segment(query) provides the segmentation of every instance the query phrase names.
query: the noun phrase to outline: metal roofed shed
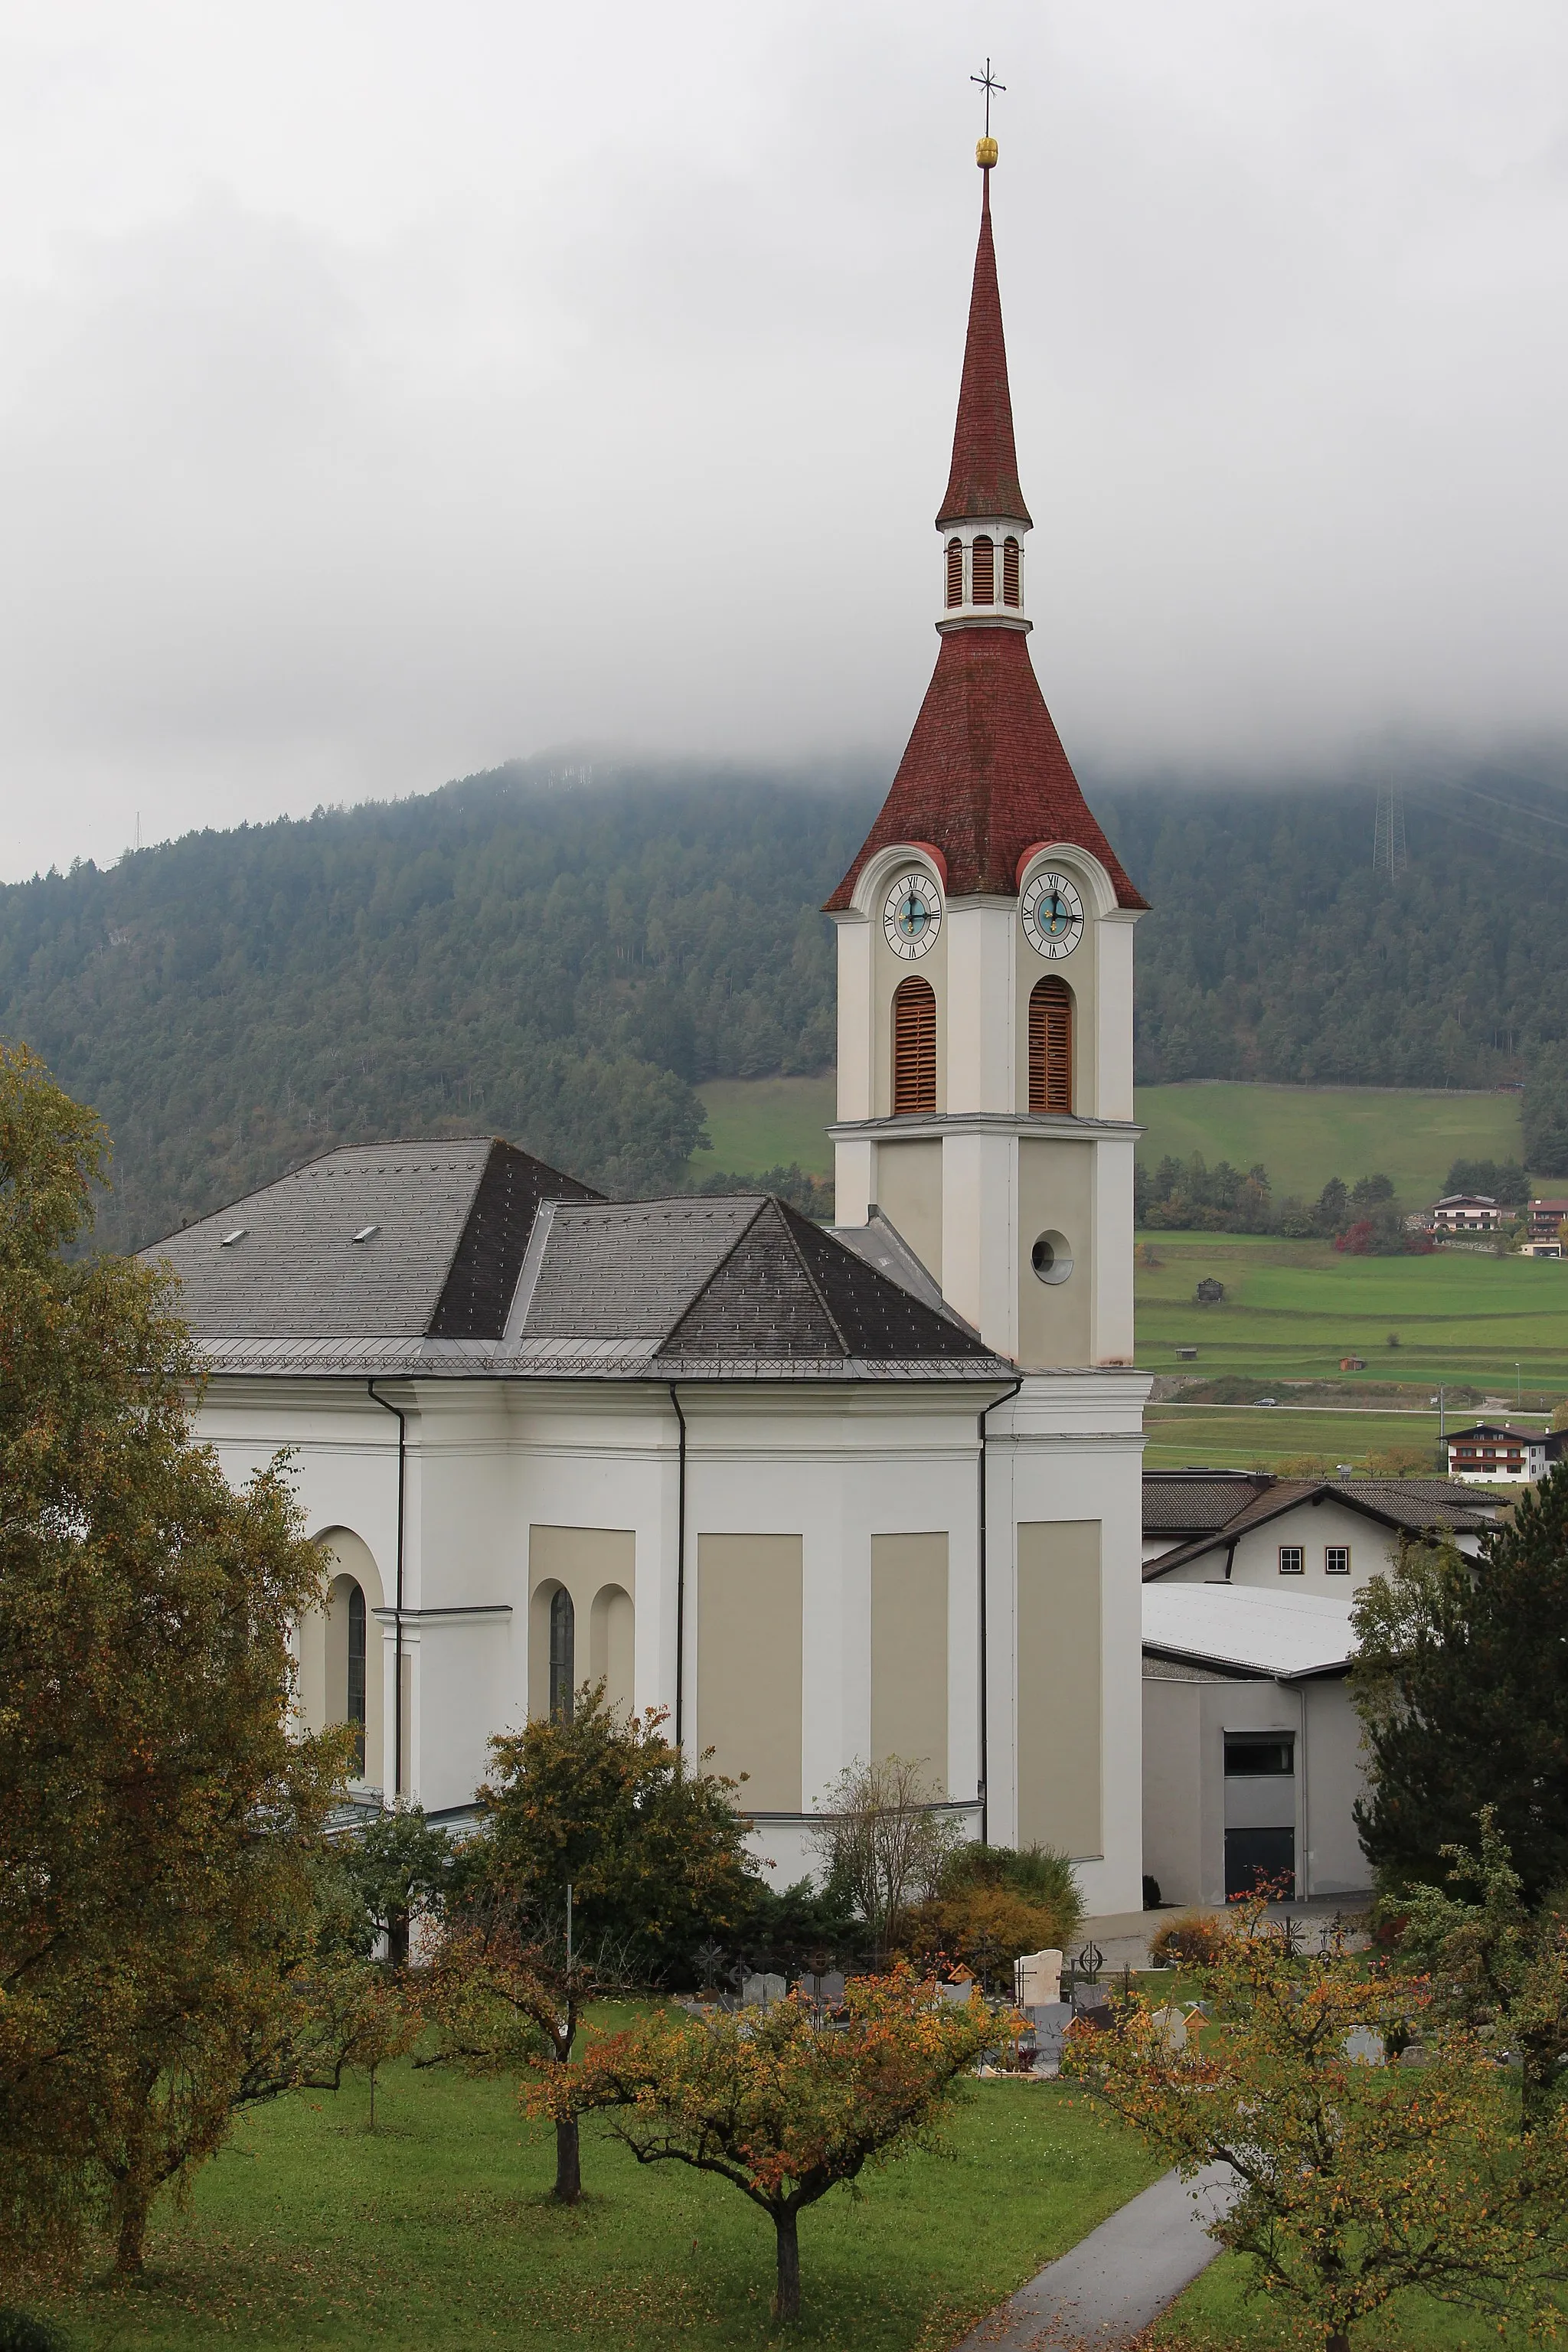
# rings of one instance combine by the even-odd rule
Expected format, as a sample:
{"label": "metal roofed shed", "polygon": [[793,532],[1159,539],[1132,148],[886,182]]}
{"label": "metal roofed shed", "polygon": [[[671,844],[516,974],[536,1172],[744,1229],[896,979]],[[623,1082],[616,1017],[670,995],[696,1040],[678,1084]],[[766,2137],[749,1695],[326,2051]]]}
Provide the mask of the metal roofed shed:
{"label": "metal roofed shed", "polygon": [[1286,1881],[1296,1900],[1343,1894],[1348,1904],[1363,1897],[1371,1879],[1355,1827],[1352,1806],[1364,1789],[1359,1723],[1345,1682],[1354,1650],[1350,1598],[1219,1584],[1163,1582],[1143,1591],[1144,1864],[1170,1902],[1212,1904],[1236,1898],[1261,1881]]}
{"label": "metal roofed shed", "polygon": [[1144,1649],[1282,1680],[1345,1671],[1354,1652],[1350,1599],[1229,1585],[1162,1582],[1145,1587],[1142,1597]]}

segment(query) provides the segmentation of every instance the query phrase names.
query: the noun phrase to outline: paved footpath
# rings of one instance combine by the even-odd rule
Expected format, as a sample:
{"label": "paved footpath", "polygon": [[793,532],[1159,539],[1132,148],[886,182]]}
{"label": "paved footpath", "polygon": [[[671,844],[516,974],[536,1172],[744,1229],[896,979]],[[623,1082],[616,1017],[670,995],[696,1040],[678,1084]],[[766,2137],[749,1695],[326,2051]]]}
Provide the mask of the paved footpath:
{"label": "paved footpath", "polygon": [[1173,2171],[1163,2176],[1037,2275],[965,2337],[955,2352],[1077,2352],[1080,2347],[1102,2352],[1131,2344],[1213,2260],[1220,2250],[1205,2225],[1228,2203],[1232,2176],[1227,2165],[1207,2167],[1192,2183],[1182,2182]]}

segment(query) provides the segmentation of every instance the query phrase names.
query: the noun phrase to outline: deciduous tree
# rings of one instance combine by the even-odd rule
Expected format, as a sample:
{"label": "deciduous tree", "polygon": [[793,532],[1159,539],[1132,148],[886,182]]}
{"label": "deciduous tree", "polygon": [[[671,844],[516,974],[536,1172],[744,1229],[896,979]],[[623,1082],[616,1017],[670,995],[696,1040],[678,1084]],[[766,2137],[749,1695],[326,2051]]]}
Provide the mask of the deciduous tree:
{"label": "deciduous tree", "polygon": [[461,1853],[429,1983],[428,2004],[440,2035],[437,2057],[483,2074],[545,2067],[563,2086],[555,2103],[558,2201],[574,2203],[581,2193],[579,2132],[570,2094],[572,2053],[584,2008],[595,2000],[661,1979],[704,1938],[747,1917],[752,1880],[732,1782],[690,1763],[664,1735],[662,1710],[627,1717],[607,1706],[602,1685],[578,1693],[570,1718],[542,1717],[491,1741],[492,1776],[478,1795],[483,1831]]}
{"label": "deciduous tree", "polygon": [[[1407,2286],[1505,2316],[1542,2309],[1561,2251],[1563,2146],[1552,2137],[1521,2164],[1507,2085],[1470,2035],[1438,2030],[1428,1989],[1419,1981],[1373,1975],[1341,1953],[1305,1958],[1259,1904],[1247,1906],[1200,1976],[1215,2021],[1180,2040],[1141,1997],[1122,2006],[1113,2032],[1071,2035],[1064,2066],[1191,2177],[1215,2161],[1231,2166],[1239,2192],[1213,2231],[1226,2247],[1252,2257],[1258,2286],[1317,2326],[1327,2352],[1349,2352],[1351,2328]],[[1384,2045],[1426,2032],[1416,2069],[1375,2062]]]}
{"label": "deciduous tree", "polygon": [[800,2315],[798,2216],[838,2185],[855,2185],[863,2171],[929,2141],[957,2077],[1008,2027],[977,1994],[963,2003],[947,2002],[935,1986],[901,1969],[889,1977],[853,1979],[847,1990],[847,2025],[828,2025],[795,1996],[763,2011],[691,2017],[668,2009],[652,2012],[626,2032],[589,2042],[575,2086],[552,2077],[527,2095],[534,2112],[553,2113],[569,2094],[577,2113],[593,2106],[609,2111],[611,2130],[642,2163],[678,2162],[730,2181],[771,2218],[776,2234],[775,2318],[794,2322]]}
{"label": "deciduous tree", "polygon": [[845,1888],[864,1921],[879,1964],[897,1947],[912,1908],[935,1895],[944,1865],[962,1841],[962,1832],[942,1809],[921,1763],[893,1755],[874,1763],[857,1762],[846,1768],[828,1790],[820,1814],[809,1832],[829,1884]]}
{"label": "deciduous tree", "polygon": [[237,1495],[190,1433],[189,1406],[198,1370],[167,1279],[122,1259],[64,1255],[85,1224],[108,1150],[100,1127],[21,1048],[0,1051],[0,2236],[32,2252],[47,2234],[68,2246],[108,2194],[121,2269],[138,2267],[150,2198],[216,2147],[251,2068],[281,2066],[279,2042],[297,2032],[301,1924],[310,1913],[310,1854],[347,1761],[344,1736],[293,1737],[289,1625],[321,1594],[321,1557],[302,1538],[283,1465],[276,1463]]}

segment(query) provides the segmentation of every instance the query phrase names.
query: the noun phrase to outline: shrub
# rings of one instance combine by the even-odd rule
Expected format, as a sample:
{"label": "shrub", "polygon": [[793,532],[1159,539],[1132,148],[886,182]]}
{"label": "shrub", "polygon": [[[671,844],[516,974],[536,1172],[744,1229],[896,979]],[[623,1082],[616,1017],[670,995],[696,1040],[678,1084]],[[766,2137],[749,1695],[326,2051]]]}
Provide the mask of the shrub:
{"label": "shrub", "polygon": [[1083,1902],[1069,1859],[1037,1844],[1021,1852],[975,1842],[961,1846],[944,1864],[934,1895],[911,1914],[907,1935],[910,1949],[928,1960],[939,1956],[968,1967],[984,1981],[1005,1971],[1021,1953],[1043,1949],[1069,1950],[1082,1927]]}
{"label": "shrub", "polygon": [[1432,1474],[1431,1457],[1427,1449],[1409,1444],[1396,1444],[1373,1453],[1368,1456],[1367,1472],[1372,1478],[1396,1479]]}
{"label": "shrub", "polygon": [[1152,1966],[1213,1966],[1221,1958],[1225,1931],[1220,1922],[1211,1915],[1187,1914],[1163,1927],[1150,1941],[1150,1956]]}

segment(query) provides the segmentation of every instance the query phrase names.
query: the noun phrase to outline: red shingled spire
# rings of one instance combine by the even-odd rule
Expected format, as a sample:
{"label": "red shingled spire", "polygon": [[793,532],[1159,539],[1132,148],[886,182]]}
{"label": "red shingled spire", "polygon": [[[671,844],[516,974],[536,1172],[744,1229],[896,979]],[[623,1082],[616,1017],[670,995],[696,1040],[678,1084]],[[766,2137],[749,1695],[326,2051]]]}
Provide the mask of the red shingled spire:
{"label": "red shingled spire", "polygon": [[862,867],[881,849],[897,845],[927,845],[941,852],[948,896],[1016,897],[1025,854],[1046,843],[1074,843],[1090,853],[1107,871],[1121,907],[1139,910],[1146,907],[1086,803],[1041,693],[1030,659],[1021,594],[1010,596],[995,574],[984,602],[969,567],[976,524],[1013,520],[1030,527],[1018,481],[988,197],[989,169],[982,153],[985,185],[952,473],[938,527],[966,543],[953,572],[943,556],[947,599],[936,669],[889,792],[867,840],[825,910],[847,910]]}
{"label": "red shingled spire", "polygon": [[949,483],[936,523],[939,529],[962,520],[1005,517],[1030,522],[1019,482],[989,198],[990,167],[983,167],[983,205]]}

